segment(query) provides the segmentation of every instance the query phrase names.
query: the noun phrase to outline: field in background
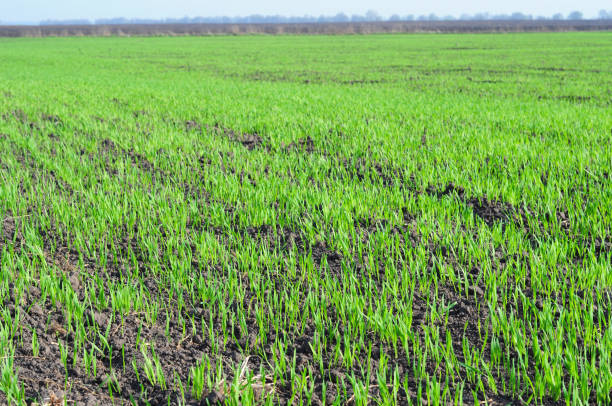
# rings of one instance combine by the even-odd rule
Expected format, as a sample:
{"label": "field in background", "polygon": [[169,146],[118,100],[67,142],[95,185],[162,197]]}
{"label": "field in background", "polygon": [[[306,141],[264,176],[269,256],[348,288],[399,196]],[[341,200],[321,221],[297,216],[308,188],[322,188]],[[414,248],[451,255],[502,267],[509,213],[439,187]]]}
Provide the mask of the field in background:
{"label": "field in background", "polygon": [[401,33],[491,33],[589,31],[612,31],[612,20],[521,20],[517,21],[501,20],[486,20],[484,21],[397,21],[375,22],[319,23],[270,23],[188,24],[133,24],[87,25],[0,26],[0,37],[112,36],[181,36],[266,34],[270,35],[287,34],[325,34],[329,35],[342,34]]}
{"label": "field in background", "polygon": [[280,37],[0,39],[0,402],[76,404],[339,404],[610,404],[612,385],[612,237],[612,33],[561,33],[494,35],[415,35]]}

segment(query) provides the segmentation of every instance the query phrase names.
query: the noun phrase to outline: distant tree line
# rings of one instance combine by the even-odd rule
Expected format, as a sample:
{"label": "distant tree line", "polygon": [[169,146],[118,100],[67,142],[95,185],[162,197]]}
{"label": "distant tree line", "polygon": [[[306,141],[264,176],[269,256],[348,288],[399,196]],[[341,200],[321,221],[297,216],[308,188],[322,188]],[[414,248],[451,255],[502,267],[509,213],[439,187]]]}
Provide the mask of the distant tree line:
{"label": "distant tree line", "polygon": [[[585,17],[581,11],[573,11],[565,16],[561,13],[557,13],[551,16],[535,16],[518,12],[510,14],[491,14],[487,13],[463,14],[457,17],[451,15],[439,16],[433,13],[426,15],[403,15],[394,14],[387,18],[383,17],[375,11],[371,10],[362,15],[339,13],[332,16],[297,16],[263,15],[256,14],[242,17],[230,17],[226,16],[210,17],[192,17],[157,19],[135,19],[119,18],[97,19],[92,21],[87,19],[57,20],[49,20],[41,21],[39,25],[88,25],[93,24],[97,25],[132,24],[197,24],[201,23],[210,24],[255,24],[294,23],[331,23],[354,22],[403,21],[484,21],[488,20],[507,21],[538,20],[581,20]],[[612,10],[599,10],[598,19],[607,20],[612,18]]]}
{"label": "distant tree line", "polygon": [[0,37],[95,36],[188,36],[261,34],[278,35],[322,35],[392,33],[428,32],[436,33],[535,32],[596,31],[612,31],[612,19],[552,20],[541,20],[533,19],[520,21],[479,20],[429,21],[390,21],[386,20],[358,22],[296,23],[244,23],[240,24],[234,23],[225,24],[209,23],[186,24],[182,23],[168,24],[97,24],[67,25],[0,25]]}

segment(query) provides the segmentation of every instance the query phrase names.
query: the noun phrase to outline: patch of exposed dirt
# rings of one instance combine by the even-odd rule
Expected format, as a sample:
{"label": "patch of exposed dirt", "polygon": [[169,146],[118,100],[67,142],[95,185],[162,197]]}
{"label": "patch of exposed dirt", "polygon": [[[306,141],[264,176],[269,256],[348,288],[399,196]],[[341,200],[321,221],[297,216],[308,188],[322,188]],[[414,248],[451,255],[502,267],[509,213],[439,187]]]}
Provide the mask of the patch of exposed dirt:
{"label": "patch of exposed dirt", "polygon": [[374,84],[378,84],[387,82],[386,80],[378,79],[356,79],[352,80],[346,80],[339,82],[346,85],[355,85]]}
{"label": "patch of exposed dirt", "polygon": [[17,226],[16,220],[19,218],[14,217],[9,213],[2,221],[2,234],[0,237],[0,251],[10,241],[16,241],[15,248],[18,250],[20,250],[23,243],[23,237],[20,230]]}
{"label": "patch of exposed dirt", "polygon": [[281,149],[285,151],[297,151],[309,153],[312,153],[316,151],[314,140],[310,136],[306,136],[308,137],[298,139],[298,140],[292,142],[286,146],[281,142]]}
{"label": "patch of exposed dirt", "polygon": [[[75,340],[74,332],[70,331],[62,314],[47,301],[41,311],[39,305],[27,306],[34,309],[24,324],[29,327],[23,338],[24,343],[31,343],[30,326],[37,331],[41,355],[34,357],[28,345],[19,349],[16,364],[25,383],[27,396],[38,399],[48,398],[50,393],[60,393],[66,375],[73,390],[65,394],[67,400],[86,403],[95,398],[103,404],[110,404],[108,389],[110,383],[115,401],[135,399],[140,403],[167,404],[169,398],[172,405],[180,394],[176,389],[162,389],[147,382],[141,370],[140,381],[130,365],[132,359],[140,366],[145,361],[136,339],[151,344],[162,364],[164,374],[167,378],[177,376],[186,384],[189,368],[197,364],[205,353],[210,353],[213,346],[223,348],[219,356],[224,365],[225,372],[231,377],[233,367],[239,364],[256,372],[264,361],[258,354],[265,353],[268,359],[272,358],[274,336],[268,337],[268,344],[262,347],[257,342],[258,322],[253,316],[247,320],[248,330],[245,335],[233,327],[231,335],[237,339],[223,347],[221,342],[210,342],[207,337],[199,334],[183,334],[183,328],[172,315],[167,320],[164,316],[154,325],[147,324],[137,314],[129,314],[122,319],[114,318],[110,312],[93,309],[86,316],[86,331],[92,331],[91,342],[100,348],[111,348],[116,357],[109,359],[107,354],[101,354],[98,363],[98,377],[88,376],[79,358],[74,366],[72,356],[68,356],[68,371],[61,362],[61,351],[53,343],[59,342],[71,348]],[[285,229],[278,234],[271,226],[245,228],[245,234],[258,239],[271,241],[281,249],[303,245],[301,237]],[[315,371],[311,346],[299,344],[313,341],[314,325],[295,340],[303,351],[298,351],[298,370]],[[338,260],[324,244],[316,244],[312,251],[315,260],[321,262],[325,256],[331,269]],[[78,257],[66,247],[57,249],[65,254],[54,255],[64,259],[55,261],[64,269],[77,266]],[[270,385],[262,391],[274,392],[281,405],[290,400],[291,387],[280,385],[274,388]],[[209,311],[199,303],[190,303],[190,314],[198,319],[209,320]],[[317,387],[313,404],[321,404],[322,384],[327,381],[326,376],[314,371]],[[227,394],[221,388],[204,395],[205,399],[223,402]],[[110,279],[105,282],[105,286],[121,282],[117,272],[110,270],[105,274]],[[67,278],[70,288],[82,290],[87,283]],[[212,327],[221,341],[223,335],[220,320],[214,319]],[[46,367],[47,380],[38,382],[27,378],[41,373]],[[145,279],[145,285],[153,295],[157,296],[156,284]],[[110,331],[107,344],[102,340],[96,338],[96,332]],[[329,386],[328,395],[343,396],[335,384]],[[246,293],[245,301],[252,302],[256,295]],[[205,404],[199,403],[187,396],[188,404]],[[356,365],[350,373],[357,374],[361,371]],[[346,376],[351,374],[337,371],[336,375]],[[392,348],[385,348],[385,353],[392,354]],[[100,270],[89,269],[88,275]],[[119,254],[122,258],[127,253],[120,250]],[[326,357],[332,360],[332,353]],[[124,368],[124,358],[128,365]],[[139,332],[139,326],[145,327]]]}
{"label": "patch of exposed dirt", "polygon": [[503,81],[499,80],[486,79],[484,80],[475,80],[470,77],[468,77],[468,80],[475,83],[492,84],[503,83]]}
{"label": "patch of exposed dirt", "polygon": [[[579,245],[587,250],[592,252],[596,258],[607,258],[612,252],[612,237],[608,236],[603,237],[594,237],[590,238],[580,235],[575,238]],[[574,253],[572,259],[577,263],[582,263],[585,259],[588,254],[582,254]]]}
{"label": "patch of exposed dirt", "polygon": [[[60,400],[78,404],[105,405],[121,403],[134,399],[140,404],[176,404],[182,395],[172,382],[178,376],[186,386],[190,367],[195,366],[211,346],[200,339],[183,335],[181,326],[173,320],[167,320],[167,328],[161,323],[151,325],[135,314],[129,314],[121,319],[108,310],[100,311],[91,308],[84,316],[88,342],[83,350],[92,351],[97,360],[95,375],[85,367],[83,357],[79,354],[74,360],[72,351],[68,351],[67,366],[63,364],[60,346],[70,348],[75,345],[76,334],[66,323],[65,315],[48,301],[42,302],[39,296],[40,289],[32,287],[26,305],[19,307],[9,305],[12,317],[19,311],[21,319],[23,345],[17,347],[14,362],[19,378],[24,385],[26,397],[31,401],[49,399],[54,393]],[[161,361],[162,370],[167,382],[165,389],[161,386],[152,384],[146,377],[143,368],[145,361],[143,344],[146,348],[147,358],[151,357],[152,347]],[[32,350],[32,334],[35,330],[37,336],[38,352],[35,356]],[[188,404],[193,405],[199,404],[187,390],[185,394]],[[67,383],[71,390],[62,395]],[[131,362],[139,369],[138,376]]]}
{"label": "patch of exposed dirt", "polygon": [[351,158],[343,159],[342,164],[344,170],[347,174],[349,178],[356,179],[360,181],[370,180],[373,183],[380,184],[385,187],[391,187],[397,184],[403,184],[403,177],[399,169],[384,165],[377,162],[373,162],[369,161],[364,158]]}
{"label": "patch of exposed dirt", "polygon": [[110,101],[114,104],[121,107],[125,107],[128,106],[128,103],[117,98],[118,97],[113,97]]}
{"label": "patch of exposed dirt", "polygon": [[233,130],[225,128],[219,127],[217,124],[213,127],[208,127],[211,128],[216,132],[225,136],[232,141],[239,143],[244,146],[247,150],[251,151],[257,148],[263,147],[263,143],[264,141],[262,137],[256,133],[238,133]]}
{"label": "patch of exposed dirt", "polygon": [[202,128],[206,128],[207,130],[226,137],[232,141],[240,144],[250,151],[256,149],[265,147],[268,151],[271,149],[267,146],[265,146],[263,137],[256,133],[240,133],[228,128],[224,127],[217,123],[213,125],[202,125],[194,120],[187,120],[184,124],[187,131],[202,131]]}
{"label": "patch of exposed dirt", "polygon": [[[142,171],[146,173],[150,173],[154,182],[158,180],[166,181],[172,178],[168,173],[156,167],[154,163],[149,160],[146,156],[135,151],[133,148],[125,149],[109,139],[103,139],[99,144],[98,148],[99,152],[109,158],[111,162],[112,162],[118,159],[124,159],[128,160]],[[107,162],[107,171],[113,173],[110,163]]]}
{"label": "patch of exposed dirt", "polygon": [[140,169],[146,172],[155,172],[155,165],[150,161],[143,155],[136,152],[131,147],[126,153],[131,160],[133,164],[137,165]]}
{"label": "patch of exposed dirt", "polygon": [[604,239],[597,237],[593,243],[593,248],[596,254],[596,255],[601,256],[609,254],[612,252],[612,238],[608,236]]}
{"label": "patch of exposed dirt", "polygon": [[12,111],[2,115],[3,120],[7,121],[10,119],[14,119],[23,124],[25,124],[29,122],[29,120],[28,116],[23,110],[19,109],[16,109]]}
{"label": "patch of exposed dirt", "polygon": [[313,262],[316,266],[322,266],[324,262],[327,264],[328,270],[331,274],[338,275],[342,273],[343,255],[332,249],[323,241],[317,241],[313,244],[309,243],[300,231],[293,230],[287,227],[275,227],[265,224],[260,226],[251,226],[244,229],[233,226],[237,232],[247,236],[265,246],[272,252],[276,252],[287,255],[294,247],[299,255],[311,255]]}
{"label": "patch of exposed dirt", "polygon": [[117,146],[115,144],[112,140],[106,139],[105,139],[100,142],[100,149],[99,147],[100,152],[105,153],[109,153],[116,154],[118,150]]}
{"label": "patch of exposed dirt", "polygon": [[147,111],[143,110],[135,110],[137,111],[133,111],[132,116],[137,119],[141,117],[146,116],[148,115]]}
{"label": "patch of exposed dirt", "polygon": [[44,114],[44,112],[41,116],[41,119],[44,121],[49,122],[55,125],[60,125],[63,123],[60,117],[56,115],[48,114]]}
{"label": "patch of exposed dirt", "polygon": [[[401,217],[403,220],[403,224],[392,226],[389,230],[392,235],[397,235],[401,244],[403,246],[407,243],[406,238],[410,239],[409,244],[411,246],[416,246],[421,243],[421,238],[414,228],[415,217],[410,214],[406,208],[401,208]],[[357,220],[356,228],[357,234],[360,235],[363,243],[367,244],[373,233],[387,229],[389,222],[384,219],[366,218]]]}
{"label": "patch of exposed dirt", "polygon": [[[511,204],[497,200],[492,200],[485,196],[479,197],[467,197],[464,188],[456,185],[451,182],[441,189],[430,187],[424,190],[420,190],[416,187],[414,178],[405,176],[401,169],[362,158],[355,159],[346,157],[341,164],[350,179],[356,179],[360,181],[368,180],[384,187],[392,187],[398,184],[404,189],[417,194],[425,193],[440,198],[446,196],[455,195],[463,202],[472,209],[475,214],[489,226],[493,226],[497,222],[505,223],[512,222],[528,230],[528,217],[532,212],[524,207],[516,207]],[[428,144],[427,133],[425,130],[420,140],[423,147]],[[562,227],[569,227],[569,221],[563,216]]]}
{"label": "patch of exposed dirt", "polygon": [[591,101],[594,98],[591,96],[571,95],[562,95],[555,98],[557,99],[570,102],[573,103],[583,103]]}
{"label": "patch of exposed dirt", "polygon": [[436,190],[432,188],[428,189],[428,193],[441,197],[444,196],[455,195],[468,206],[472,208],[473,212],[485,222],[488,226],[492,226],[497,222],[505,222],[512,221],[524,227],[528,226],[526,209],[515,207],[509,203],[498,201],[492,201],[485,196],[481,197],[472,197],[468,198],[463,187],[454,185],[451,181],[443,190]]}
{"label": "patch of exposed dirt", "polygon": [[[417,295],[413,304],[413,323],[421,343],[424,342],[425,330],[423,326],[432,325],[449,331],[453,340],[453,347],[460,361],[464,361],[462,348],[464,334],[472,348],[481,348],[484,336],[478,335],[479,325],[485,325],[487,310],[476,305],[475,297],[463,297],[450,288],[442,286],[437,297],[443,297],[450,306],[448,322],[444,324],[444,314],[433,320],[427,298]],[[295,354],[297,371],[310,370],[315,389],[312,404],[322,404],[322,385],[326,383],[326,394],[330,400],[338,396],[351,404],[352,392],[341,394],[340,382],[352,375],[364,379],[363,366],[359,362],[352,367],[338,366],[332,352],[323,352],[323,365],[330,366],[321,370],[315,367],[312,346],[316,333],[314,323],[310,322],[302,334],[289,334],[287,354]],[[313,262],[320,265],[325,260],[332,275],[341,276],[343,256],[329,249],[326,244],[317,242],[309,248],[299,233],[286,228],[275,228],[268,225],[255,227],[246,227],[245,234],[267,246],[273,251],[277,250],[285,254],[293,246],[303,255],[312,255]],[[414,400],[418,398],[418,383],[412,373],[411,354],[406,354],[403,347],[396,350],[389,344],[370,337],[367,342],[372,345],[370,350],[363,348],[357,353],[357,359],[366,359],[369,352],[372,356],[372,369],[376,369],[384,356],[391,368],[397,368],[402,380],[406,379],[408,385],[400,390],[398,397],[399,403],[406,403],[408,398]],[[404,224],[393,228],[391,231],[401,236],[408,235],[412,244],[418,244],[420,239],[411,227],[413,218],[404,210]],[[385,228],[387,224],[385,220],[362,220],[358,227],[366,233],[376,232]],[[331,324],[338,326],[341,338],[347,326],[341,322],[335,308],[329,307],[327,317]],[[283,404],[290,399],[292,388],[286,385],[276,387],[276,393],[279,397],[279,403]],[[375,377],[370,377],[371,381],[365,383],[370,385],[369,394],[374,399],[380,395]],[[425,367],[425,372],[431,375],[435,374],[439,366],[429,359]],[[485,300],[484,288],[474,288],[471,293],[478,296],[480,304]],[[451,256],[451,250],[437,249],[432,245],[431,250],[434,255]],[[328,345],[331,349],[337,344],[331,331],[325,336],[329,338]],[[489,387],[490,399],[509,401],[502,396],[493,395]],[[471,399],[471,395],[466,389],[464,401]],[[265,354],[269,354],[270,349],[267,345],[263,350]],[[470,389],[479,390],[474,385],[467,384]],[[275,283],[282,283],[283,279],[275,279]],[[389,298],[390,307],[393,301]]]}
{"label": "patch of exposed dirt", "polygon": [[193,120],[189,120],[185,122],[185,127],[187,131],[197,130],[197,131],[201,130],[201,125],[197,122]]}
{"label": "patch of exposed dirt", "polygon": [[56,174],[54,170],[47,170],[41,163],[36,161],[36,160],[29,151],[16,145],[13,145],[14,156],[21,166],[26,170],[30,172],[34,180],[39,180],[41,179],[49,183],[54,184],[59,191],[66,192],[69,196],[74,196],[74,191],[71,185],[60,176]]}
{"label": "patch of exposed dirt", "polygon": [[456,51],[463,50],[483,50],[488,48],[467,47],[463,46],[455,46],[457,47],[453,47],[443,48],[443,50],[458,50]]}
{"label": "patch of exposed dirt", "polygon": [[[107,405],[128,402],[133,398],[139,404],[177,404],[182,392],[175,385],[177,376],[186,385],[189,378],[190,368],[196,365],[212,346],[203,335],[185,333],[184,326],[179,324],[175,318],[167,315],[155,323],[147,322],[142,315],[133,312],[120,317],[109,309],[101,310],[90,307],[85,315],[86,349],[97,359],[96,374],[86,367],[80,352],[74,360],[72,350],[67,351],[67,365],[62,362],[62,347],[73,349],[77,335],[64,313],[48,299],[43,299],[41,288],[36,284],[29,287],[26,297],[16,298],[13,291],[10,296],[11,301],[7,306],[12,318],[19,314],[20,336],[14,359],[14,365],[29,401],[49,401],[55,397],[61,405],[65,401],[78,404]],[[118,271],[103,272],[94,261],[79,254],[63,243],[60,234],[52,227],[47,230],[39,230],[44,242],[43,250],[47,263],[54,265],[60,274],[62,288],[74,291],[80,301],[84,300],[91,282],[91,275],[103,275],[105,294],[110,297],[108,286],[122,282]],[[10,243],[19,246],[25,243],[16,222],[20,217],[9,217],[3,220],[0,247]],[[153,348],[160,361],[162,370],[167,382],[166,386],[150,383],[144,372],[145,357],[150,359]],[[188,405],[199,405],[203,403],[191,397],[189,387],[184,393]],[[37,354],[32,347],[33,332],[36,332]],[[215,396],[222,402],[225,393],[214,391]],[[156,295],[155,284],[148,284],[144,284]],[[227,359],[228,365],[235,365],[234,359]],[[85,268],[85,274],[80,275],[81,263]],[[139,372],[135,372],[132,362],[139,368]],[[148,347],[143,355],[143,344]],[[65,394],[66,383],[70,389]],[[128,253],[119,251],[124,257]]]}
{"label": "patch of exposed dirt", "polygon": [[256,133],[252,134],[238,134],[229,132],[231,133],[226,133],[229,137],[231,139],[238,142],[242,145],[249,150],[252,150],[259,147],[263,144],[263,138]]}
{"label": "patch of exposed dirt", "polygon": [[303,251],[305,247],[305,243],[300,234],[301,233],[295,232],[288,228],[284,228],[279,226],[275,228],[272,226],[266,224],[259,226],[250,226],[242,231],[251,238],[258,241],[265,242],[274,251],[286,252],[290,251],[293,247],[297,247],[299,250]]}

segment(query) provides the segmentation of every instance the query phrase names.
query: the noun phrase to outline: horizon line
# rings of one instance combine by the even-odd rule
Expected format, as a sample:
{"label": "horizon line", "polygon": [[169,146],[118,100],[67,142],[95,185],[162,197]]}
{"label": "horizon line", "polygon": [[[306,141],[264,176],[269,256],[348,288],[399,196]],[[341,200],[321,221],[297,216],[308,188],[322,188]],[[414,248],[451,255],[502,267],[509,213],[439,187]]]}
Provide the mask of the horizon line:
{"label": "horizon line", "polygon": [[361,22],[408,22],[463,21],[539,21],[605,20],[612,19],[612,10],[608,11],[601,9],[596,16],[587,17],[579,9],[568,13],[555,13],[551,15],[536,15],[519,12],[507,13],[498,13],[480,12],[471,14],[463,13],[458,16],[449,14],[440,16],[435,13],[423,14],[394,14],[383,16],[374,10],[370,10],[363,14],[349,14],[342,12],[334,14],[309,15],[253,14],[237,16],[220,15],[214,16],[195,16],[151,18],[129,17],[51,19],[32,21],[24,20],[18,21],[0,20],[0,25],[25,25],[34,26],[57,25],[102,25],[125,24],[195,24],[202,23],[215,24],[298,23],[338,23]]}

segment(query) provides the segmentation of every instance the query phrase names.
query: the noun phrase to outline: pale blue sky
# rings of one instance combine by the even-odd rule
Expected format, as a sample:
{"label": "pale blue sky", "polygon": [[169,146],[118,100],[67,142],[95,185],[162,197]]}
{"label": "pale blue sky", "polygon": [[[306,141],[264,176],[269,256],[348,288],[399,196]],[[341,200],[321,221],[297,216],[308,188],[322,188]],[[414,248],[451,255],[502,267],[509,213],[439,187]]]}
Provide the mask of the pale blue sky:
{"label": "pale blue sky", "polygon": [[67,19],[84,18],[89,19],[118,17],[137,18],[150,18],[210,16],[242,16],[251,14],[312,15],[332,15],[342,11],[348,14],[363,14],[370,9],[377,11],[384,17],[396,13],[402,15],[412,14],[416,15],[434,13],[441,16],[447,14],[458,16],[462,13],[488,12],[493,14],[519,12],[528,14],[549,16],[558,12],[566,14],[574,10],[582,11],[587,18],[596,16],[600,9],[612,10],[611,0],[525,0],[503,1],[469,0],[460,1],[448,0],[410,1],[388,0],[315,0],[301,2],[282,0],[261,0],[257,1],[237,0],[108,0],[0,0],[0,21],[5,22],[36,21],[48,19]]}

